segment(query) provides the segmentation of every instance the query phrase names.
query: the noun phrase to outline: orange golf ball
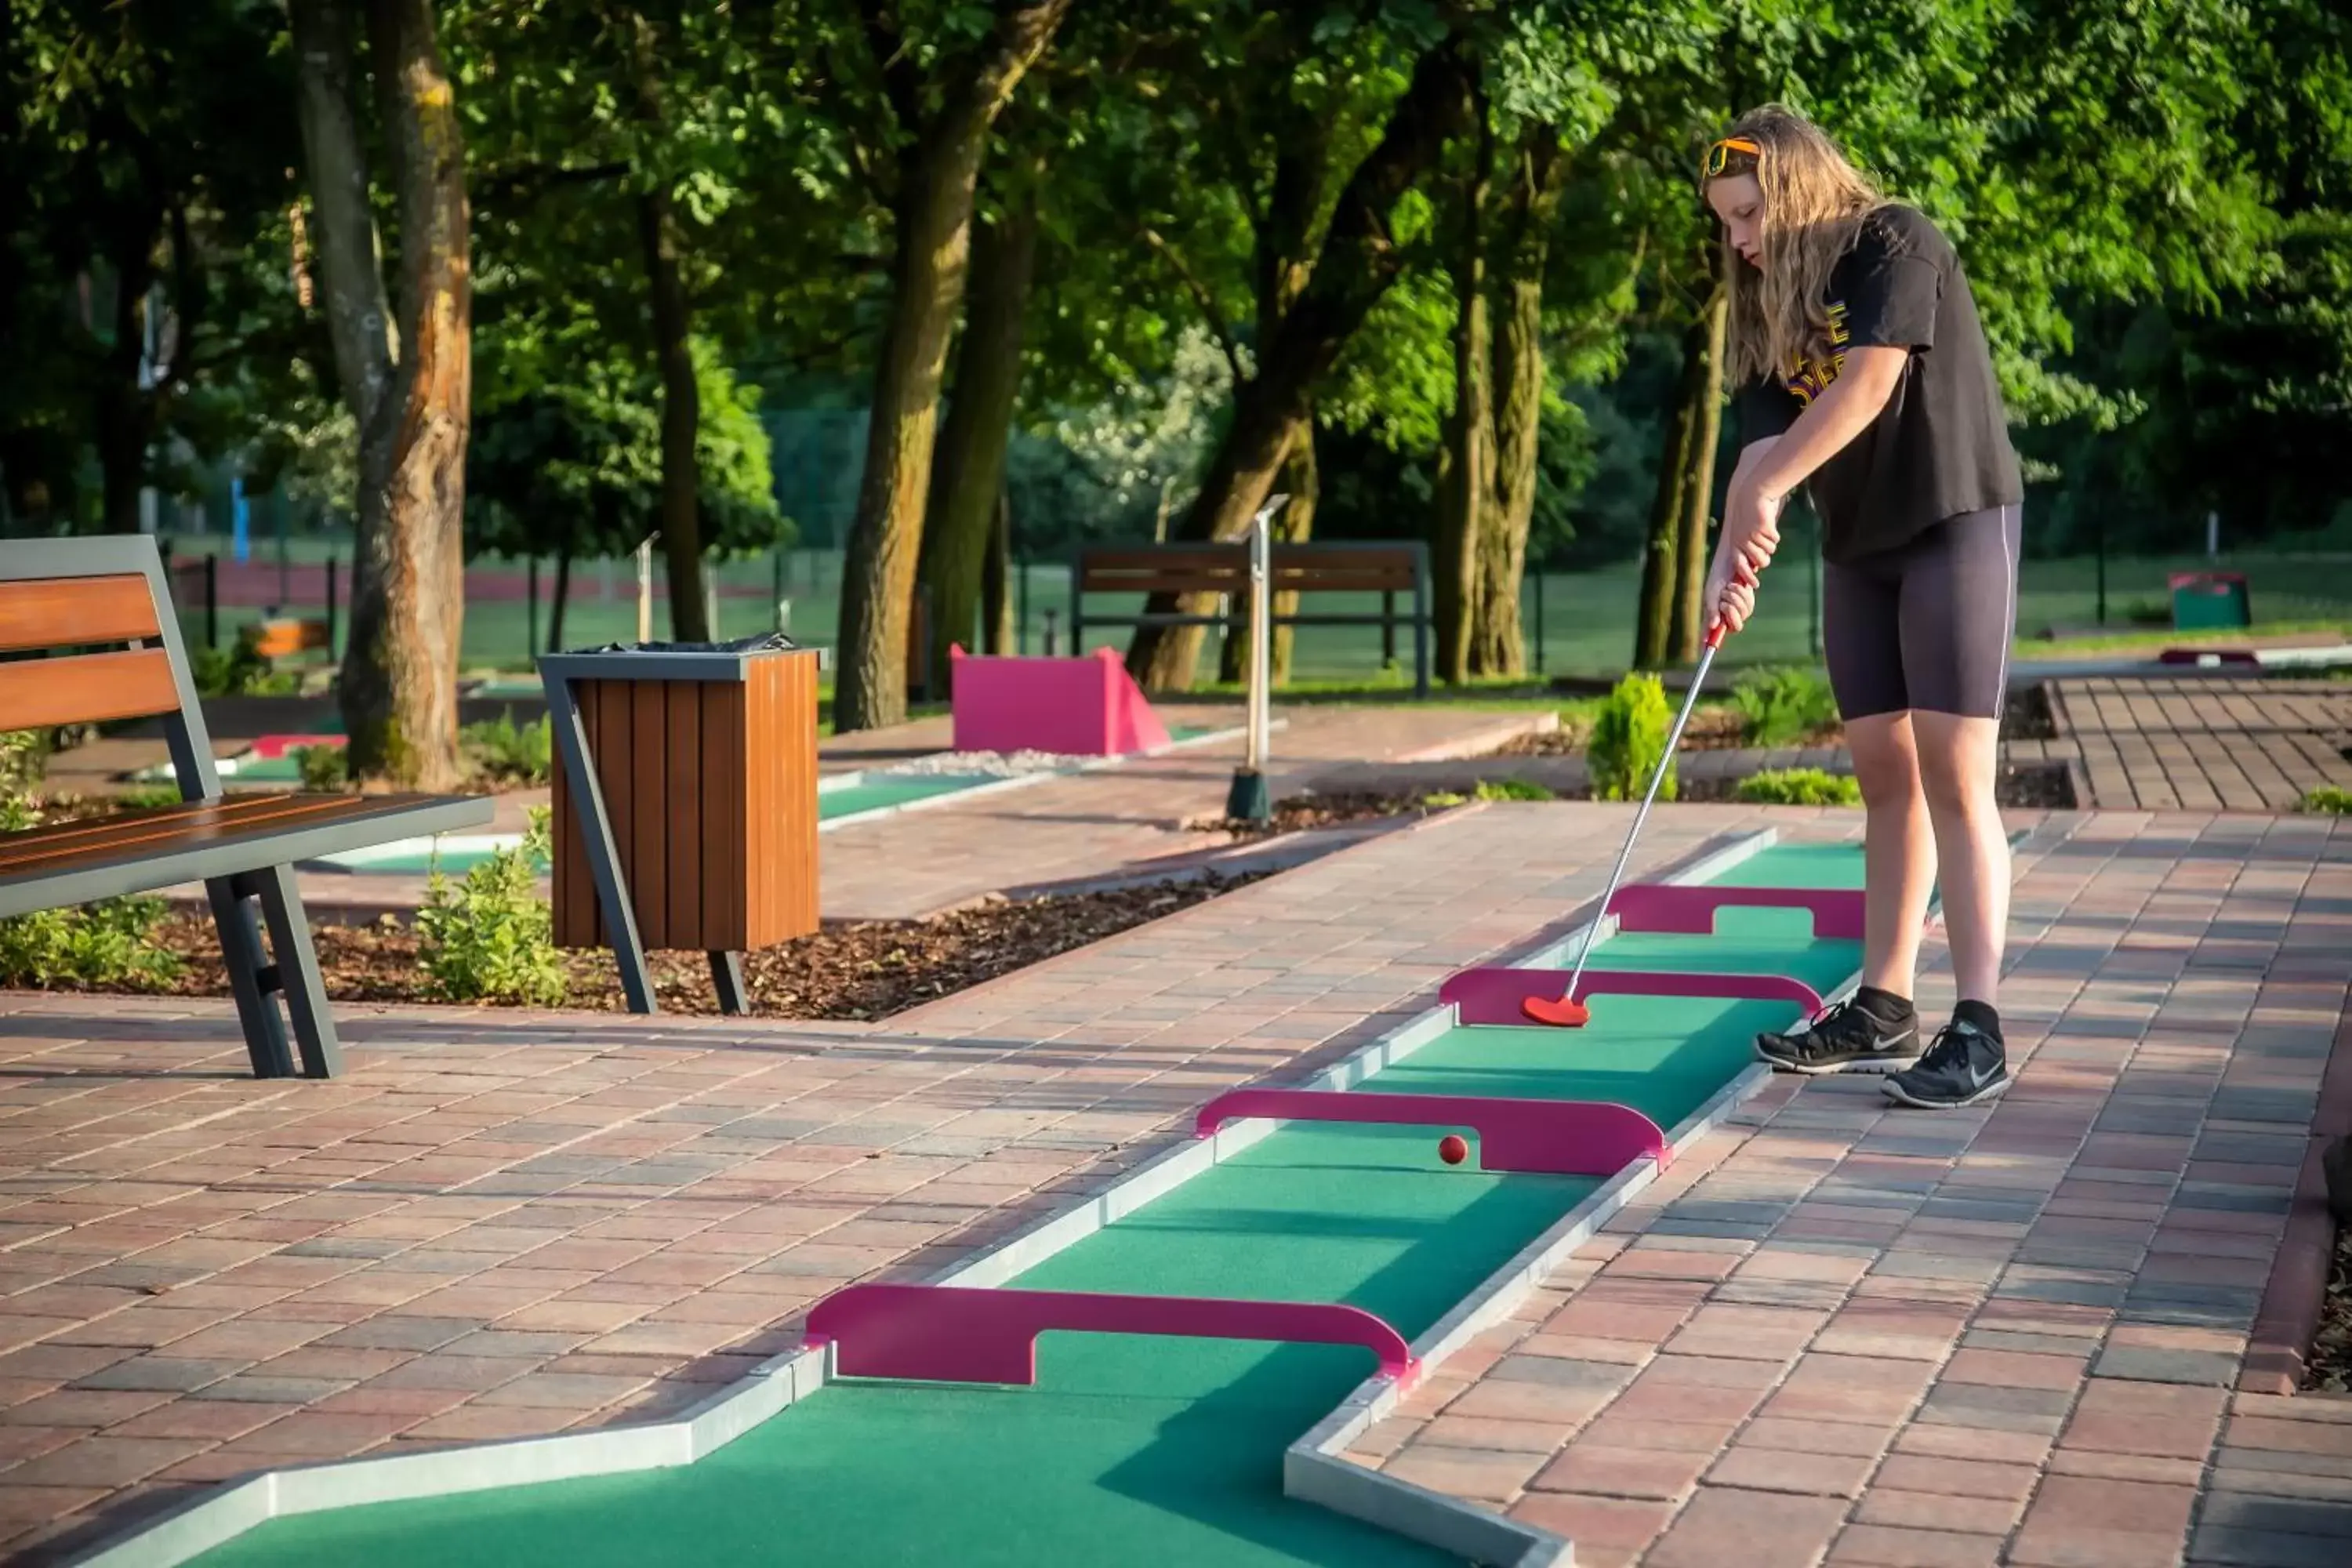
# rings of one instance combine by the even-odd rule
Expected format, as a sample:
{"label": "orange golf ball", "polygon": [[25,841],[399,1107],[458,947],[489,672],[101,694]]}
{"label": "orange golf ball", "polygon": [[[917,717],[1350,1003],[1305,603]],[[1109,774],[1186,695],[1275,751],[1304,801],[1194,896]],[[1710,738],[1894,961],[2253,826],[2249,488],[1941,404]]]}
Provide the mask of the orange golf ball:
{"label": "orange golf ball", "polygon": [[1450,1134],[1443,1138],[1438,1146],[1439,1156],[1443,1162],[1450,1165],[1461,1163],[1467,1156],[1469,1151],[1466,1141],[1459,1135]]}

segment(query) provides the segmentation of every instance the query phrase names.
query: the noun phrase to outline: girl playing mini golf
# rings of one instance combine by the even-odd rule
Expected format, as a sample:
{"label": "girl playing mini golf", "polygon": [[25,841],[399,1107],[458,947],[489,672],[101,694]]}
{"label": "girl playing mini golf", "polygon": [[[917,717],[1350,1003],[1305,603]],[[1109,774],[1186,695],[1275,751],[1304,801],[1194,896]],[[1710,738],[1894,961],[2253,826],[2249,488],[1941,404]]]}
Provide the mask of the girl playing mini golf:
{"label": "girl playing mini golf", "polygon": [[[1885,1092],[1906,1106],[1973,1105],[2000,1094],[2010,1083],[1996,1001],[2010,888],[2009,847],[1996,808],[1998,739],[2015,610],[2022,486],[1989,353],[1966,277],[1952,246],[1919,211],[1885,200],[1814,124],[1783,107],[1748,112],[1705,156],[1702,185],[1730,253],[1729,353],[1742,440],[1706,593],[1731,632],[1753,613],[1756,577],[1776,554],[1782,505],[1802,485],[1822,523],[1825,658],[1866,809],[1866,934],[1864,981],[1856,994],[1788,1033],[1759,1036],[1757,1050],[1777,1068],[1803,1074],[1891,1067]],[[1924,1050],[1912,995],[1922,926],[1937,871],[1958,999],[1953,1016]]]}

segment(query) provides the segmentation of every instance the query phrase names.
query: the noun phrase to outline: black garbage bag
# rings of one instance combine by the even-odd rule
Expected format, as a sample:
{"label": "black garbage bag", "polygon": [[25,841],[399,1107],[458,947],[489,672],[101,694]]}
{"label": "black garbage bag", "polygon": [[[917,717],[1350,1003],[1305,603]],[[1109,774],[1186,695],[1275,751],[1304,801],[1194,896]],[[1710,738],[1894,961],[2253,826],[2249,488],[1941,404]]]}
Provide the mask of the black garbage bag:
{"label": "black garbage bag", "polygon": [[667,653],[742,653],[798,648],[800,645],[782,632],[770,632],[719,642],[678,642],[611,643],[587,651],[601,654],[633,652]]}

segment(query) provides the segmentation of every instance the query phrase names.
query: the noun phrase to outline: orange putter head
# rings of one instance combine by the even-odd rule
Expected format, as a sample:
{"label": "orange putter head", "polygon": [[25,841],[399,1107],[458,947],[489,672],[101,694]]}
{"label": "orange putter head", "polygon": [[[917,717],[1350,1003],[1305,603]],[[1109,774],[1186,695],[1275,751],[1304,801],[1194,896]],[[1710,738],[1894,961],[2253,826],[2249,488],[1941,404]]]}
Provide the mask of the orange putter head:
{"label": "orange putter head", "polygon": [[1534,1022],[1552,1026],[1581,1027],[1590,1022],[1590,1008],[1581,1002],[1568,997],[1553,998],[1529,995],[1522,1000],[1522,1014]]}

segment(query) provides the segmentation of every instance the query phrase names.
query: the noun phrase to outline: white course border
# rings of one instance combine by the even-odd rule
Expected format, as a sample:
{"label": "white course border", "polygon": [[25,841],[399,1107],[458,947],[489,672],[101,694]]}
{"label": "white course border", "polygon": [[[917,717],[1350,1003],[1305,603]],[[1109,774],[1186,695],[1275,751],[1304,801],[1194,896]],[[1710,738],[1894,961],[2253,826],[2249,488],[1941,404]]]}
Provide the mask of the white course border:
{"label": "white course border", "polygon": [[[1187,737],[1162,745],[1008,777],[821,821],[816,831],[824,833],[908,813],[968,801],[989,795],[1119,766],[1139,760],[1147,760],[1235,738],[1246,733],[1242,727],[1230,727]],[[819,780],[819,793],[851,787],[889,776],[887,768],[869,768],[829,775]],[[1286,721],[1276,721],[1275,728],[1286,728]]]}
{"label": "white course border", "polygon": [[[782,1353],[674,1419],[590,1432],[467,1445],[426,1452],[328,1462],[262,1472],[222,1487],[68,1560],[78,1568],[175,1568],[272,1519],[329,1510],[693,1464],[824,1385],[832,1366],[826,1347]],[[1376,1375],[1285,1451],[1284,1492],[1493,1568],[1570,1568],[1573,1545],[1560,1536],[1339,1458],[1356,1437],[1396,1405],[1404,1389]],[[1210,1139],[1186,1139],[1077,1205],[932,1278],[930,1283],[981,1287],[1003,1284],[1274,1132],[1279,1122],[1254,1119],[1232,1123]],[[1424,1373],[1508,1314],[1545,1277],[1658,1175],[1654,1162],[1631,1163],[1577,1205],[1412,1343]],[[1341,1091],[1414,1053],[1454,1026],[1455,1008],[1446,1004],[1424,1011],[1298,1087]],[[1742,1072],[1668,1134],[1677,1153],[1727,1120],[1771,1075],[1760,1063]],[[1744,833],[1662,879],[1678,886],[1703,882],[1778,842],[1774,828]],[[1517,960],[1528,967],[1557,967],[1586,940],[1598,943],[1615,932],[1615,921],[1602,917]]]}

